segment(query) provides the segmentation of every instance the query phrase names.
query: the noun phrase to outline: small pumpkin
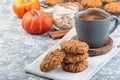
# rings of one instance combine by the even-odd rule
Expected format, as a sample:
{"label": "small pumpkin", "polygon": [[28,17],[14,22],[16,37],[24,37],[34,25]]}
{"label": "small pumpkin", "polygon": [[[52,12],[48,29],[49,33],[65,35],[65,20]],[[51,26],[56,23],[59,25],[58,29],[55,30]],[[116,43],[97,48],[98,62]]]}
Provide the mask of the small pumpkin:
{"label": "small pumpkin", "polygon": [[48,13],[41,10],[37,11],[36,10],[32,10],[28,12],[23,16],[22,23],[22,25],[23,29],[29,33],[34,34],[41,34],[47,32],[49,29],[50,31],[50,27],[51,28],[53,23],[53,19],[51,15]]}
{"label": "small pumpkin", "polygon": [[16,15],[22,18],[25,13],[33,9],[40,10],[40,5],[39,0],[14,0],[13,9]]}

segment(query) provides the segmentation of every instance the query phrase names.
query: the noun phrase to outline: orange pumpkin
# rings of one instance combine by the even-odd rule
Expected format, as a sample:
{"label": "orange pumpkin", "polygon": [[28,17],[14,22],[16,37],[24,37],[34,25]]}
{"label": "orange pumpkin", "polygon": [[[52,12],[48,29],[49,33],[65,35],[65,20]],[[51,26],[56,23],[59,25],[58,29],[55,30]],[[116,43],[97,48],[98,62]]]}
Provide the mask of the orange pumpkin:
{"label": "orange pumpkin", "polygon": [[50,27],[51,28],[53,23],[53,19],[51,15],[48,13],[44,12],[40,10],[39,11],[33,10],[32,10],[28,12],[23,16],[22,23],[23,29],[29,33],[34,34],[41,34],[48,31],[49,29],[50,31]]}
{"label": "orange pumpkin", "polygon": [[13,9],[16,15],[20,17],[23,17],[24,14],[29,11],[33,9],[40,10],[40,5],[39,0],[15,0],[13,5]]}

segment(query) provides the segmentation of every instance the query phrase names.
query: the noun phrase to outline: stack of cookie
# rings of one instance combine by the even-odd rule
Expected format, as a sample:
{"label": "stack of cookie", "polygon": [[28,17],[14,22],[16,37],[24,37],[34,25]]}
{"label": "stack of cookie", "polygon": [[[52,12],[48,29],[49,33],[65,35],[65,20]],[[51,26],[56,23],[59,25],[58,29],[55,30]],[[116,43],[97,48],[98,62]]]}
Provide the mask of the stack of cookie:
{"label": "stack of cookie", "polygon": [[81,42],[77,40],[67,40],[63,42],[60,44],[62,50],[65,52],[66,56],[64,58],[62,63],[61,64],[61,65],[63,69],[63,70],[71,72],[80,72],[84,70],[88,67],[88,63],[86,59],[88,58],[88,52],[87,54],[89,47],[85,42]]}
{"label": "stack of cookie", "polygon": [[43,60],[40,65],[40,70],[43,72],[48,72],[55,69],[56,68],[61,64],[61,65],[63,69],[63,70],[71,72],[80,72],[84,70],[88,67],[88,63],[86,59],[88,58],[88,52],[87,54],[89,47],[85,42],[81,42],[77,40],[67,40],[65,41],[60,44],[61,48],[62,49],[56,49],[48,53]]}

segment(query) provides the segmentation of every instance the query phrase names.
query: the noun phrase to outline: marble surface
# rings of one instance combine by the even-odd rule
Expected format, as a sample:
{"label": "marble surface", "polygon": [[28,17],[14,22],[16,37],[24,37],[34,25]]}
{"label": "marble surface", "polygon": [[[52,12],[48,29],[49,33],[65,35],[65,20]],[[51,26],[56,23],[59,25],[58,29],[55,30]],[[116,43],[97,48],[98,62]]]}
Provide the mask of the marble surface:
{"label": "marble surface", "polygon": [[[40,35],[31,35],[25,32],[22,28],[21,23],[21,19],[17,17],[14,13],[12,9],[13,1],[14,0],[1,0],[0,3],[0,80],[50,80],[48,79],[37,76],[25,73],[23,69],[25,65],[26,65],[32,62],[33,61],[44,52],[49,48],[53,46],[55,43],[59,41],[59,39],[57,40],[53,40],[50,38],[49,38],[47,33]],[[120,78],[120,53],[119,53],[111,60],[98,72],[89,80],[119,80]],[[115,37],[120,37],[119,31],[120,33],[120,28],[119,28],[115,31],[117,31]]]}

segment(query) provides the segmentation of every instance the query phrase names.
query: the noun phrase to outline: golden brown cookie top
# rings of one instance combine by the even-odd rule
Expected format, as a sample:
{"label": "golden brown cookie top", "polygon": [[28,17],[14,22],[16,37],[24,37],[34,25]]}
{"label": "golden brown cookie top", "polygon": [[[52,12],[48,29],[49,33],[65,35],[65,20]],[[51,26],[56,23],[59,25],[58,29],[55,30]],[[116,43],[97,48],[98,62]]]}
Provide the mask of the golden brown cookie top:
{"label": "golden brown cookie top", "polygon": [[41,71],[46,72],[48,72],[54,69],[59,65],[62,63],[64,56],[65,58],[65,53],[61,50],[60,49],[56,49],[56,50],[49,52],[45,57],[41,63],[40,66]]}
{"label": "golden brown cookie top", "polygon": [[102,1],[100,0],[82,0],[81,3],[83,6],[90,7],[100,7],[102,5]]}
{"label": "golden brown cookie top", "polygon": [[76,40],[65,40],[67,41],[63,41],[60,45],[62,49],[63,50],[67,53],[74,54],[82,54],[87,53],[87,52],[89,48],[89,45],[88,47],[87,43]]}
{"label": "golden brown cookie top", "polygon": [[115,13],[120,13],[120,2],[111,2],[113,3],[109,3],[105,5],[104,10],[108,11],[106,12]]}
{"label": "golden brown cookie top", "polygon": [[115,2],[117,0],[100,0],[104,3],[108,3]]}

